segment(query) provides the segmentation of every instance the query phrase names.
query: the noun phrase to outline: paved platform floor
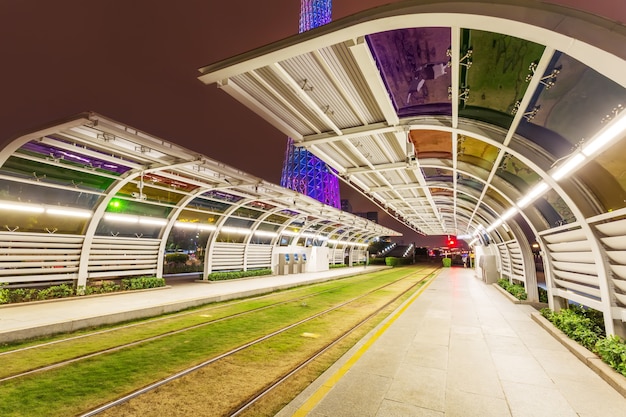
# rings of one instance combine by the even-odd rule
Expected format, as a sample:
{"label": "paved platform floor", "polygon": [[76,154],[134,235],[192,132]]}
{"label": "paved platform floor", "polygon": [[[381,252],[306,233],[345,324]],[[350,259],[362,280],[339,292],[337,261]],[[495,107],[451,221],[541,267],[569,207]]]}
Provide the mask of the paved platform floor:
{"label": "paved platform floor", "polygon": [[418,416],[423,417],[539,417],[611,417],[626,416],[626,399],[605,382],[530,318],[531,306],[512,303],[495,288],[474,277],[473,269],[444,268],[435,280],[414,301],[405,303],[406,310],[397,312],[373,331],[276,416],[343,417],[351,416],[366,417]]}
{"label": "paved platform floor", "polygon": [[172,312],[207,303],[260,294],[305,284],[319,282],[357,274],[372,272],[389,267],[383,266],[362,266],[347,268],[337,268],[322,272],[271,276],[229,281],[209,282],[188,282],[175,285],[167,288],[96,296],[77,297],[50,301],[8,305],[0,306],[0,343],[55,333],[70,331],[91,326],[108,324]]}

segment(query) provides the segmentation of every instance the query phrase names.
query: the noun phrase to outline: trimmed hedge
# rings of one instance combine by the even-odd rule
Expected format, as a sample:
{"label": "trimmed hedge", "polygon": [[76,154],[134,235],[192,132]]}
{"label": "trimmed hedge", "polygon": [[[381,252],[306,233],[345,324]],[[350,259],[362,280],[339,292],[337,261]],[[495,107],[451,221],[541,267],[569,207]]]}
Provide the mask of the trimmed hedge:
{"label": "trimmed hedge", "polygon": [[408,265],[412,263],[412,259],[410,258],[389,257],[385,257],[385,264],[392,267],[404,265]]}
{"label": "trimmed hedge", "polygon": [[444,258],[443,257],[442,262],[443,267],[451,267],[452,261],[452,259],[450,258]]}
{"label": "trimmed hedge", "polygon": [[47,300],[61,298],[65,298],[77,296],[109,293],[127,290],[133,290],[162,287],[166,285],[164,278],[148,277],[136,277],[134,278],[122,279],[121,285],[109,280],[95,281],[90,285],[76,289],[72,286],[67,284],[62,284],[40,289],[32,288],[0,288],[0,304],[5,304]]}
{"label": "trimmed hedge", "polygon": [[215,272],[207,275],[207,279],[211,281],[215,281],[228,280],[256,276],[270,275],[272,273],[271,269],[255,269],[257,270],[239,271]]}
{"label": "trimmed hedge", "polygon": [[135,278],[122,279],[121,286],[122,290],[132,290],[143,289],[156,288],[165,286],[165,278],[149,277],[137,277]]}

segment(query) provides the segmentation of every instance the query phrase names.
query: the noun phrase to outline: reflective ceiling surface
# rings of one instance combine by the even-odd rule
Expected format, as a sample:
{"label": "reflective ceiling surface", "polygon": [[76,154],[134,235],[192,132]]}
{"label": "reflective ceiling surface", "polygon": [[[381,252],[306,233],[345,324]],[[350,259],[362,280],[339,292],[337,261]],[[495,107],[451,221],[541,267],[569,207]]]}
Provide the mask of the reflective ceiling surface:
{"label": "reflective ceiling surface", "polygon": [[[626,40],[625,31],[612,23],[565,8],[501,4],[487,10],[481,2],[423,4],[406,2],[361,13],[262,48],[200,69],[200,80],[207,84],[215,84],[326,162],[341,178],[406,225],[421,234],[475,235],[495,222],[503,215],[532,223],[535,230],[544,230],[588,217],[626,209],[626,145],[623,131],[607,146],[586,154],[584,147],[624,116],[621,112],[626,103],[626,48],[615,45]],[[575,158],[579,164],[562,178],[553,174]]]}

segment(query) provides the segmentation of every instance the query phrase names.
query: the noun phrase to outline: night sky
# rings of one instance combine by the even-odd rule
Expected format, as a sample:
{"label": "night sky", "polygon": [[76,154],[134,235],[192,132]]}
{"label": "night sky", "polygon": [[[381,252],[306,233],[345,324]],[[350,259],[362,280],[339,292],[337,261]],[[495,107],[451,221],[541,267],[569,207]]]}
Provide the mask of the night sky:
{"label": "night sky", "polygon": [[[287,137],[213,85],[207,86],[198,80],[198,68],[298,33],[300,0],[237,0],[223,1],[209,0],[151,1],[145,0],[0,0],[0,146],[25,133],[85,111],[92,111],[147,133],[198,152],[275,184],[279,183]],[[398,1],[380,0],[333,0],[333,21],[366,9]],[[381,213],[381,223],[405,234],[400,240],[421,244],[418,236]],[[374,205],[343,188],[341,198],[349,198],[355,211],[377,210]],[[587,3],[580,0],[554,0],[555,3]],[[626,15],[621,5],[616,12]]]}

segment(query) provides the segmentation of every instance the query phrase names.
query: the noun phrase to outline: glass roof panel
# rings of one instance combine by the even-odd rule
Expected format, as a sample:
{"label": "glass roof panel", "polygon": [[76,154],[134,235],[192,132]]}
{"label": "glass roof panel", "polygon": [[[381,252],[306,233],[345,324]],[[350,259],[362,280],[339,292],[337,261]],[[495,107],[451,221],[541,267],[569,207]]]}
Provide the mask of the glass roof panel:
{"label": "glass roof panel", "polygon": [[600,200],[603,206],[606,211],[611,211],[626,207],[626,157],[626,138],[622,138],[622,140],[599,155],[593,161],[606,172],[610,178],[607,182],[604,179],[600,181],[596,178],[607,178],[603,176],[594,177],[593,183],[602,190],[599,194],[603,196]]}
{"label": "glass roof panel", "polygon": [[461,36],[460,66],[459,70],[460,78],[460,85],[459,116],[491,123],[504,128],[508,128],[513,120],[511,112],[517,100],[521,99],[526,91],[528,84],[525,80],[530,63],[542,56],[544,46],[521,39],[501,34],[477,30],[464,29]]}
{"label": "glass roof panel", "polygon": [[598,202],[603,208],[603,212],[607,212],[626,207],[626,161],[623,156],[626,151],[626,142],[622,141],[623,142],[610,148],[610,150],[596,157],[594,161],[587,164],[577,171],[574,176],[578,180],[587,186],[591,191]]}
{"label": "glass roof panel", "polygon": [[0,179],[0,199],[4,200],[19,201],[33,203],[70,206],[76,208],[89,209],[93,209],[99,200],[100,195],[87,193],[80,190],[75,191],[53,188],[38,184],[31,184]]}
{"label": "glass roof panel", "polygon": [[450,132],[439,131],[435,130],[411,130],[409,133],[409,139],[411,140],[415,147],[416,156],[421,159],[424,158],[429,158],[452,159],[452,137]]}
{"label": "glass roof panel", "polygon": [[626,90],[614,82],[566,54],[556,53],[543,76],[543,80],[525,112],[534,114],[529,120],[524,118],[518,129],[518,133],[530,139],[544,148],[557,158],[567,155],[582,139],[588,139],[601,128],[607,114],[611,114],[615,106],[626,104]]}
{"label": "glass roof panel", "polygon": [[497,157],[499,152],[498,148],[480,140],[467,136],[459,136],[457,148],[458,156],[457,155],[458,160],[484,169],[486,173],[490,172]]}
{"label": "glass roof panel", "polygon": [[0,170],[2,173],[23,178],[29,178],[44,183],[50,183],[100,191],[104,191],[113,183],[113,179],[83,172],[67,169],[61,166],[57,166],[12,156],[10,156]]}
{"label": "glass roof panel", "polygon": [[36,156],[41,156],[45,158],[52,158],[58,160],[62,163],[94,169],[96,171],[105,172],[116,175],[122,174],[130,169],[129,167],[113,163],[109,161],[95,157],[86,155],[80,152],[80,148],[76,147],[76,149],[71,151],[36,141],[32,141],[23,145],[18,152]]}
{"label": "glass roof panel", "polygon": [[219,220],[221,216],[210,213],[203,212],[194,210],[189,210],[185,209],[181,211],[181,212],[177,220],[179,221],[186,222],[204,224],[214,224]]}
{"label": "glass roof panel", "polygon": [[451,83],[451,76],[447,64],[449,60],[447,53],[451,43],[451,33],[450,28],[443,27],[424,28],[408,28],[377,33],[365,36],[397,112],[400,117],[432,114],[442,114],[451,115],[451,105],[448,98],[448,87]]}
{"label": "glass roof panel", "polygon": [[535,202],[535,206],[541,213],[551,227],[556,227],[568,223],[575,222],[575,217],[563,199],[552,189]]}
{"label": "glass roof panel", "polygon": [[541,178],[537,173],[517,158],[510,154],[506,154],[496,172],[497,176],[503,179],[511,184],[522,193],[528,190],[532,186],[538,182]]}

